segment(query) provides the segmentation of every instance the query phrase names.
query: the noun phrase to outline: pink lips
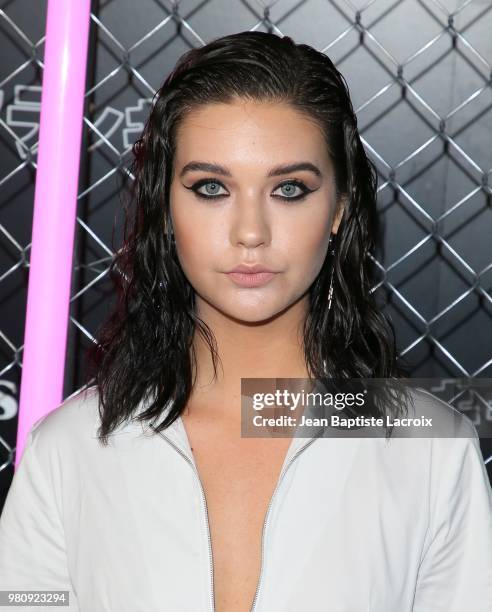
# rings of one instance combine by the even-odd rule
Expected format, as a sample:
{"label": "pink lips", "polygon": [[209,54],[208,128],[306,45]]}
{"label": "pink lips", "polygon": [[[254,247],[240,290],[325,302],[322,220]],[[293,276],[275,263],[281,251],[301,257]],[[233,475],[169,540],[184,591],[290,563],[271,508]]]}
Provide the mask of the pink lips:
{"label": "pink lips", "polygon": [[274,277],[276,273],[259,264],[250,266],[241,264],[226,274],[238,285],[244,287],[256,287],[264,285]]}

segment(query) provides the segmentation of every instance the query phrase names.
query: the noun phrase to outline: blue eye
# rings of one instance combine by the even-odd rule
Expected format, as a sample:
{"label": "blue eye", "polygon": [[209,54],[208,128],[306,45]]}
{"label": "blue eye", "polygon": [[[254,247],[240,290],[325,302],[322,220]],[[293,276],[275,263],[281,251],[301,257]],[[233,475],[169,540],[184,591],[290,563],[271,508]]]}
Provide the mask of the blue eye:
{"label": "blue eye", "polygon": [[[302,199],[313,190],[308,189],[302,181],[295,180],[291,180],[281,184],[277,189],[283,190],[282,195],[274,196],[284,200],[298,200]],[[301,191],[296,193],[296,189],[298,189]]]}
{"label": "blue eye", "polygon": [[[229,193],[219,193],[220,187],[224,188],[221,183],[213,179],[203,179],[198,181],[187,189],[190,189],[199,197],[206,199],[214,199],[223,197]],[[203,187],[205,188],[205,192],[198,190]]]}

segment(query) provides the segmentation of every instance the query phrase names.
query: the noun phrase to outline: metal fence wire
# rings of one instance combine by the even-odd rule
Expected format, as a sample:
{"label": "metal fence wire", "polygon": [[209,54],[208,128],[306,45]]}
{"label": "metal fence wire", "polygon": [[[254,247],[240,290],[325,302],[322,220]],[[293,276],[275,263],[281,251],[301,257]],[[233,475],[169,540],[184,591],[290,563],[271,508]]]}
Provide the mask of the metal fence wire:
{"label": "metal fence wire", "polygon": [[[225,34],[245,30],[269,31],[305,42],[328,54],[348,81],[363,143],[379,174],[378,206],[384,232],[374,260],[380,275],[375,290],[395,328],[399,353],[412,364],[412,377],[492,377],[492,295],[491,202],[492,142],[492,3],[488,0],[275,0],[181,0],[101,0],[92,4],[89,57],[70,316],[65,396],[75,393],[82,384],[83,354],[110,307],[112,295],[107,273],[114,253],[112,230],[116,224],[116,244],[121,226],[121,192],[132,178],[128,171],[131,146],[143,128],[153,95],[182,52]],[[23,338],[43,64],[46,1],[14,0],[0,2],[0,253],[0,478],[5,496],[13,472],[17,403],[22,366]],[[492,450],[482,439],[484,456],[490,469]]]}

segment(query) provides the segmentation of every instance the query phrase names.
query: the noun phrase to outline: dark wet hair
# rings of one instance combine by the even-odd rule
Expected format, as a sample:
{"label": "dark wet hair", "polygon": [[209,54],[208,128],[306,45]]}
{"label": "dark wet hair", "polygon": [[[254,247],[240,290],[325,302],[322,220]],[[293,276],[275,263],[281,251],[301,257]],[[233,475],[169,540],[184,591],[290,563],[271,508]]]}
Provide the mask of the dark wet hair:
{"label": "dark wet hair", "polygon": [[[215,372],[219,357],[213,331],[195,314],[195,295],[178,262],[172,235],[169,194],[175,148],[176,129],[187,113],[204,104],[232,101],[237,98],[286,103],[318,124],[324,135],[334,170],[338,202],[345,200],[345,210],[337,234],[332,236],[333,257],[328,251],[321,270],[309,290],[310,304],[303,331],[303,349],[307,368],[313,378],[397,378],[408,374],[397,355],[393,326],[378,308],[371,290],[371,260],[368,256],[375,247],[377,228],[376,194],[377,174],[362,145],[346,81],[327,56],[306,44],[297,44],[289,37],[260,32],[246,31],[222,37],[183,54],[154,97],[152,108],[140,138],[133,145],[134,158],[129,171],[135,176],[130,195],[135,211],[126,210],[123,247],[117,252],[110,268],[118,299],[115,309],[99,330],[97,342],[88,351],[89,375],[98,387],[101,424],[99,435],[102,442],[118,425],[131,418],[140,402],[148,402],[148,407],[138,418],[152,420],[169,404],[170,411],[157,429],[164,430],[183,412],[191,392],[196,372],[192,340],[196,329],[210,347]],[[333,295],[331,309],[327,308],[330,277],[333,268]]]}

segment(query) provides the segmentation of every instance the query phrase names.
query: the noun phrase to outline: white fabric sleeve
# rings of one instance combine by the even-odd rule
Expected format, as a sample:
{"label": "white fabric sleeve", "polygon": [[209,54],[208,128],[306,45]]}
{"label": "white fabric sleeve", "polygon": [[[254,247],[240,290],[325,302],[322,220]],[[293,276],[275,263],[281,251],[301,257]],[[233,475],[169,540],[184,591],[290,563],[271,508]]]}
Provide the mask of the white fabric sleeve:
{"label": "white fabric sleeve", "polygon": [[433,455],[433,486],[435,493],[432,498],[429,538],[420,565],[413,608],[413,612],[490,612],[492,608],[492,493],[476,430],[471,421],[466,418],[471,436],[451,439],[435,439]]}
{"label": "white fabric sleeve", "polygon": [[[71,583],[68,570],[63,524],[61,518],[60,503],[61,495],[54,482],[59,482],[55,475],[60,470],[56,466],[56,455],[46,442],[39,445],[40,432],[36,430],[43,418],[35,423],[28,434],[22,456],[13,477],[0,518],[0,590],[62,590],[69,591],[69,606],[42,606],[42,610],[62,610],[79,611],[76,596]],[[25,610],[34,611],[36,607],[19,605],[0,608],[14,611]]]}

